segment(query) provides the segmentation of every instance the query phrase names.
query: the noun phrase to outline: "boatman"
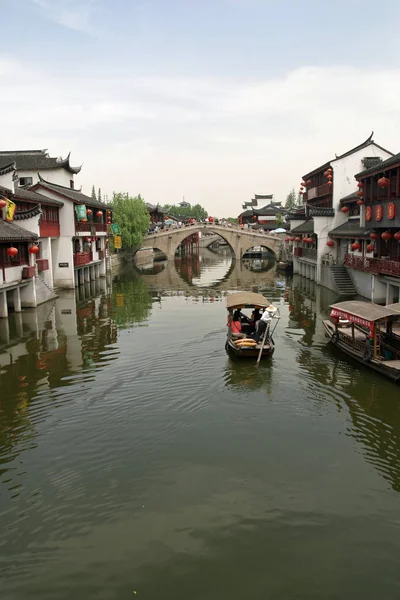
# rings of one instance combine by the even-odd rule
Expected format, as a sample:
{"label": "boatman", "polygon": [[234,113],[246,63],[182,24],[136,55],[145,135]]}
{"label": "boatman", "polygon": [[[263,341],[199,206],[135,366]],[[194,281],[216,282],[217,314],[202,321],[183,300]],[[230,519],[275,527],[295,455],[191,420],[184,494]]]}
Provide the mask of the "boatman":
{"label": "boatman", "polygon": [[[269,331],[271,319],[276,315],[277,309],[272,305],[271,305],[265,309],[258,323],[256,334],[256,342],[258,343],[262,339],[267,328]],[[268,338],[268,332],[267,335],[266,342]]]}

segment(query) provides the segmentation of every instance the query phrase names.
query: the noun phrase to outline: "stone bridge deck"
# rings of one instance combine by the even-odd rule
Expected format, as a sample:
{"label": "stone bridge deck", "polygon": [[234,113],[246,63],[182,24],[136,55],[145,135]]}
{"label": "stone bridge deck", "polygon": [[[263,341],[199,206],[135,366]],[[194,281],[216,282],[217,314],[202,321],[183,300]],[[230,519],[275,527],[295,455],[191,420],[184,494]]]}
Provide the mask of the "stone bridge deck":
{"label": "stone bridge deck", "polygon": [[232,251],[234,258],[241,259],[243,255],[248,249],[258,245],[267,248],[278,258],[280,248],[283,243],[283,239],[282,234],[261,233],[246,229],[242,229],[234,226],[230,227],[221,225],[209,224],[195,224],[190,226],[162,231],[148,235],[144,240],[141,248],[146,248],[150,247],[162,251],[169,259],[173,258],[178,247],[186,237],[197,232],[204,232],[217,234],[226,240]]}

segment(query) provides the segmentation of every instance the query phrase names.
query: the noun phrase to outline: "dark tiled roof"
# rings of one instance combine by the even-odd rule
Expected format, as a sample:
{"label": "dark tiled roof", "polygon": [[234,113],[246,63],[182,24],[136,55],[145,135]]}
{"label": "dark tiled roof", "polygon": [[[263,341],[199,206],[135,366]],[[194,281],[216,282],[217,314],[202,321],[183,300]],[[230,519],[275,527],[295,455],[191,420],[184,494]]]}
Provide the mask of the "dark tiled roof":
{"label": "dark tiled roof", "polygon": [[347,157],[355,152],[367,147],[371,145],[374,145],[382,150],[391,154],[391,152],[377,144],[373,140],[373,131],[370,136],[363,143],[340,155],[335,155],[335,158],[329,161],[323,165],[303,176],[303,179],[307,179],[308,177],[329,167],[331,163],[337,160]]}
{"label": "dark tiled roof", "polygon": [[370,229],[360,227],[360,219],[349,219],[348,221],[329,232],[330,237],[356,238],[369,238],[370,234],[372,230]]}
{"label": "dark tiled roof", "polygon": [[13,162],[9,162],[9,160],[7,159],[2,159],[0,156],[0,175],[4,175],[15,170],[15,163]]}
{"label": "dark tiled roof", "polygon": [[398,153],[374,166],[361,172],[356,175],[357,178],[362,178],[368,175],[376,173],[381,173],[387,169],[395,166],[400,165],[400,153]]}
{"label": "dark tiled roof", "polygon": [[35,204],[41,204],[54,206],[58,206],[62,207],[64,203],[58,200],[54,200],[32,191],[28,190],[24,188],[17,188],[17,191],[14,193],[6,187],[0,186],[0,195],[3,195],[11,199],[16,200],[22,200],[25,202],[31,202]]}
{"label": "dark tiled roof", "polygon": [[50,157],[46,150],[27,150],[25,151],[0,151],[0,161],[3,159],[11,162],[15,162],[17,169],[26,170],[32,170],[37,171],[51,169],[64,168],[74,174],[80,173],[81,167],[72,167],[69,162],[70,156],[70,152],[65,159]]}
{"label": "dark tiled roof", "polygon": [[12,222],[8,222],[4,220],[0,219],[0,241],[31,241],[35,240],[39,237],[32,232],[19,226]]}
{"label": "dark tiled roof", "polygon": [[43,189],[55,192],[57,194],[69,199],[74,202],[104,209],[108,209],[112,210],[112,206],[107,205],[94,199],[90,196],[85,195],[81,191],[48,182],[41,177],[39,177],[40,181],[29,189],[34,190]]}
{"label": "dark tiled roof", "polygon": [[358,190],[348,194],[348,195],[340,199],[341,204],[346,204],[350,202],[353,202],[358,200]]}
{"label": "dark tiled roof", "polygon": [[262,195],[254,194],[254,198],[257,200],[266,200],[271,199],[272,201],[273,195],[273,194],[266,195]]}
{"label": "dark tiled roof", "polygon": [[239,217],[246,217],[253,216],[254,213],[253,210],[246,210],[240,214]]}
{"label": "dark tiled roof", "polygon": [[158,212],[161,214],[164,214],[164,212],[159,204],[155,205],[154,205],[150,203],[146,203],[146,206],[149,213]]}
{"label": "dark tiled roof", "polygon": [[31,218],[40,214],[41,210],[40,205],[36,204],[38,205],[34,205],[29,209],[20,211],[16,211],[14,216],[14,220],[25,220]]}
{"label": "dark tiled roof", "polygon": [[297,234],[298,233],[314,233],[314,222],[311,218],[309,220],[291,230],[291,233]]}
{"label": "dark tiled roof", "polygon": [[317,207],[309,206],[308,209],[308,215],[311,217],[319,217],[317,216],[326,217],[333,217],[335,213],[334,209],[333,208],[325,207]]}
{"label": "dark tiled roof", "polygon": [[62,207],[64,204],[62,201],[51,199],[36,192],[23,188],[17,188],[14,195],[16,199],[20,199],[25,201],[29,201],[42,204],[49,205],[58,206]]}

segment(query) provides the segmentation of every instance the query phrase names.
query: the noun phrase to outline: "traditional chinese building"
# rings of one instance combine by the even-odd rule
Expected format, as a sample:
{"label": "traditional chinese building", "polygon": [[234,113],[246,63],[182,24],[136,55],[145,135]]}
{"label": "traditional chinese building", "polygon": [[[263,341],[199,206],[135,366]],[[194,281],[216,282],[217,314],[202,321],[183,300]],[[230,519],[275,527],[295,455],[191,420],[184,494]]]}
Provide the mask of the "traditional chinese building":
{"label": "traditional chinese building", "polygon": [[74,175],[78,174],[81,170],[81,166],[74,167],[70,163],[70,152],[66,158],[58,157],[60,158],[51,157],[46,150],[24,150],[20,151],[0,151],[0,164],[13,163],[16,169],[16,175],[15,179],[18,187],[26,187],[31,186],[39,181],[39,176],[44,177],[47,181],[69,187],[74,189]]}
{"label": "traditional chinese building", "polygon": [[150,222],[154,224],[161,223],[161,225],[164,221],[164,213],[160,205],[159,204],[155,205],[146,202],[146,206],[150,216]]}
{"label": "traditional chinese building", "polygon": [[394,155],[374,142],[372,134],[365,142],[310,171],[304,175],[300,192],[303,196],[304,213],[291,214],[287,217],[291,223],[290,243],[293,243],[293,265],[294,271],[341,293],[345,293],[353,289],[351,280],[343,267],[344,259],[354,241],[354,234],[357,230],[361,238],[365,234],[364,225],[360,221],[360,207],[357,201],[359,199],[355,175],[367,166],[380,163]]}
{"label": "traditional chinese building", "polygon": [[400,292],[400,153],[357,173],[356,177],[358,182],[358,202],[361,208],[360,223],[360,230],[364,235],[354,230],[353,242],[344,257],[344,264],[349,270],[358,292],[376,302],[383,302],[388,304],[399,302]]}
{"label": "traditional chinese building", "polygon": [[[287,211],[282,207],[280,202],[273,201],[273,195],[256,195],[252,200],[243,204],[244,211],[238,216],[238,221],[240,225],[251,225],[252,227],[262,229],[266,231],[270,231],[279,227],[288,227],[284,219]],[[257,208],[259,200],[268,202],[267,204],[259,208]]]}

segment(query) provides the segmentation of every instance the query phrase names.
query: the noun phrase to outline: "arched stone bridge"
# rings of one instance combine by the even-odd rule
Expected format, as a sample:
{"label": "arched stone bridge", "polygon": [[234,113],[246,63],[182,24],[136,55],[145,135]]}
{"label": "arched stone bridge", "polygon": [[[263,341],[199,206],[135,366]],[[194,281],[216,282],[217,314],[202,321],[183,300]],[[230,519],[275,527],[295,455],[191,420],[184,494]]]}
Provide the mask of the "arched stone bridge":
{"label": "arched stone bridge", "polygon": [[184,239],[196,232],[203,232],[214,233],[219,235],[226,240],[232,251],[234,258],[240,260],[245,252],[254,246],[262,246],[268,249],[277,257],[279,256],[279,251],[283,242],[282,235],[269,233],[259,233],[249,230],[212,224],[200,224],[196,225],[163,231],[156,234],[152,233],[145,238],[140,249],[152,247],[161,251],[170,259],[173,258],[178,247]]}

